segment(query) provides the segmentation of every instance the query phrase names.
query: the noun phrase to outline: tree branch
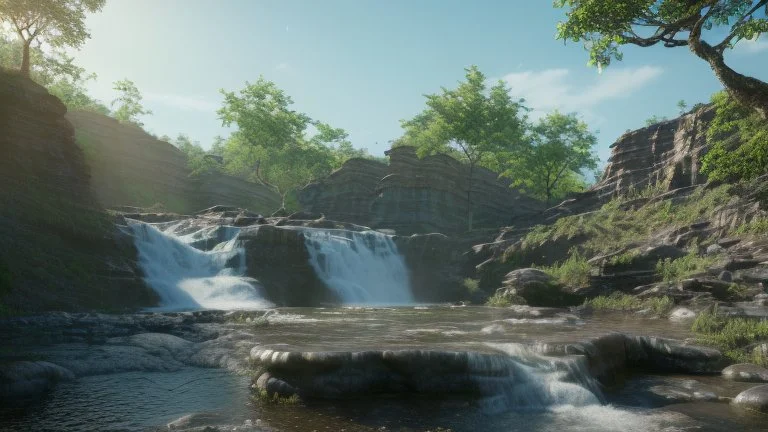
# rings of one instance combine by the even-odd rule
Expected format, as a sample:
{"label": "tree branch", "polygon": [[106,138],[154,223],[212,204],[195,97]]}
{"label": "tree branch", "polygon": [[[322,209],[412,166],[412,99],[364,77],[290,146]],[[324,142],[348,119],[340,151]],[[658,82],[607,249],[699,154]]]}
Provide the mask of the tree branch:
{"label": "tree branch", "polygon": [[745,22],[746,18],[752,16],[757,10],[766,5],[768,5],[768,0],[760,0],[754,7],[739,18],[734,25],[729,35],[721,42],[713,47],[718,52],[722,54],[726,48],[730,46],[731,40],[736,36],[737,32]]}

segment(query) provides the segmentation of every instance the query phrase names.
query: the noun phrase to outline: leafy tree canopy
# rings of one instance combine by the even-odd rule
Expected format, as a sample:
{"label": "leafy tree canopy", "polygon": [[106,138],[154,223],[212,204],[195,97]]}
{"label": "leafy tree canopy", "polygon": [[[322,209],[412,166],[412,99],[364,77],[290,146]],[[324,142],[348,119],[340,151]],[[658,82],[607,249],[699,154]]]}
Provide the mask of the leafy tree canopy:
{"label": "leafy tree canopy", "polygon": [[153,113],[142,106],[141,102],[143,98],[140,92],[134,83],[127,79],[114,82],[113,89],[118,92],[117,98],[112,101],[112,106],[117,106],[113,113],[114,118],[120,121],[134,124],[140,127],[144,124],[139,120],[139,116],[150,115]]}
{"label": "leafy tree canopy", "polygon": [[709,179],[723,181],[736,181],[753,179],[768,172],[768,123],[753,111],[741,104],[725,92],[720,92],[713,95],[712,101],[716,108],[716,114],[707,131],[710,149],[703,159],[702,164],[702,172],[708,175]]}
{"label": "leafy tree canopy", "polygon": [[[557,25],[557,38],[566,41],[583,42],[590,55],[589,64],[601,68],[610,65],[613,60],[622,60],[621,46],[629,44],[644,47],[659,45],[666,47],[688,46],[693,53],[708,63],[717,77],[733,97],[746,106],[757,111],[764,118],[768,118],[768,83],[738,73],[724,63],[723,52],[743,39],[753,40],[768,31],[768,0],[554,0],[554,6],[567,9],[566,20]],[[714,45],[709,42],[723,31],[724,35]],[[713,30],[710,37],[705,37],[704,31]]]}
{"label": "leafy tree canopy", "polygon": [[80,47],[90,36],[84,24],[86,12],[96,12],[102,9],[107,0],[0,0],[0,20],[4,25],[5,29],[18,37],[21,44],[22,60],[20,64],[20,71],[26,76],[30,76],[30,47],[33,42],[40,44],[44,42],[53,47]]}
{"label": "leafy tree canopy", "polygon": [[597,142],[597,138],[588,128],[587,124],[577,118],[576,114],[565,114],[555,111],[538,121],[530,130],[528,145],[521,150],[507,154],[507,169],[501,174],[513,178],[513,185],[520,187],[530,195],[544,200],[548,203],[557,198],[563,198],[567,193],[584,189],[584,181],[581,173],[585,170],[595,170],[599,159],[593,150]]}

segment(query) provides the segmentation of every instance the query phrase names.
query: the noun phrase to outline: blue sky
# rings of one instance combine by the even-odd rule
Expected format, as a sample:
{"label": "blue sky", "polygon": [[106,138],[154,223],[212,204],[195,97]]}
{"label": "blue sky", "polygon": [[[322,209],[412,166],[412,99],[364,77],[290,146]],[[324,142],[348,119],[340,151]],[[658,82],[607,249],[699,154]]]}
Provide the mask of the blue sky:
{"label": "blue sky", "polygon": [[[143,119],[147,129],[158,135],[186,133],[208,148],[216,135],[227,135],[215,113],[222,100],[218,89],[236,90],[263,74],[292,96],[297,110],[349,132],[354,144],[380,156],[390,145],[386,142],[400,136],[399,120],[413,116],[425,107],[423,94],[437,92],[441,86],[455,86],[469,65],[476,64],[489,78],[506,80],[512,87],[512,96],[526,98],[536,117],[553,109],[579,113],[599,135],[598,153],[604,163],[610,155],[608,147],[623,131],[640,127],[650,115],[675,116],[677,101],[705,102],[720,86],[706,63],[692,55],[687,48],[626,48],[624,61],[609,67],[601,74],[586,66],[588,56],[579,45],[554,40],[555,24],[564,15],[547,1],[499,0],[303,0],[110,0],[102,12],[87,18],[92,37],[75,55],[78,63],[99,77],[88,85],[94,96],[106,102],[114,97],[110,83],[125,78],[133,80],[145,96],[145,105],[155,113]],[[726,60],[737,70],[768,81],[768,40],[744,43],[728,54]]]}

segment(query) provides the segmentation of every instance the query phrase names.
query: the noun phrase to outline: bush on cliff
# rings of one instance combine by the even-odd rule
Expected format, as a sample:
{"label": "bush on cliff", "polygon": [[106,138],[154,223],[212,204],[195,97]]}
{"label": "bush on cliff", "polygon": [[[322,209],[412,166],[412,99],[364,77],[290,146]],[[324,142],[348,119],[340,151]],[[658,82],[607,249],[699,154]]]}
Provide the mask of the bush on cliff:
{"label": "bush on cliff", "polygon": [[716,114],[707,131],[707,136],[711,146],[710,150],[704,157],[702,161],[702,172],[712,180],[725,181],[736,181],[753,179],[768,172],[768,122],[751,109],[740,104],[725,92],[714,94],[712,100],[716,108]]}

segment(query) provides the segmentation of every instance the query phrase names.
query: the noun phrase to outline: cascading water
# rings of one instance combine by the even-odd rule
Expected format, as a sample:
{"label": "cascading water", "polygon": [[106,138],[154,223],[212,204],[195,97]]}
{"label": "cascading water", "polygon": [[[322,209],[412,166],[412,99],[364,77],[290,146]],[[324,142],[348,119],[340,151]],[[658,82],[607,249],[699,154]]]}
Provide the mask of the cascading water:
{"label": "cascading water", "polygon": [[414,303],[407,268],[391,236],[374,231],[355,232],[351,231],[302,228],[310,258],[310,262],[318,277],[339,296],[343,303],[350,304],[404,305]]}
{"label": "cascading water", "polygon": [[129,225],[134,235],[135,243],[139,253],[139,262],[145,274],[145,280],[161,297],[161,310],[226,309],[261,309],[274,306],[264,299],[257,281],[244,276],[245,260],[244,251],[237,246],[238,227],[209,227],[183,235],[176,235],[182,223],[152,225],[130,220]]}

